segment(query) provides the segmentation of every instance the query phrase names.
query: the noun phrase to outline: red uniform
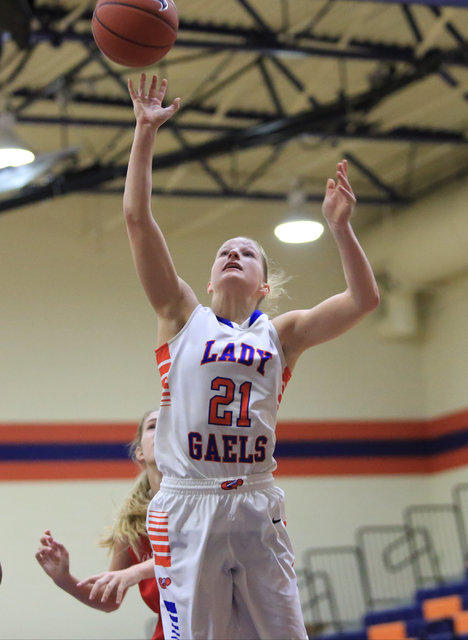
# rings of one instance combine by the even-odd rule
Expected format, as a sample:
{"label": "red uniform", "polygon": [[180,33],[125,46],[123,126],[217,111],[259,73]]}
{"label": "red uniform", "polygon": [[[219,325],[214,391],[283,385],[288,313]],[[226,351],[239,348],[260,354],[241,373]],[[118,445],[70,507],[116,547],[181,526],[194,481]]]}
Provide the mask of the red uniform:
{"label": "red uniform", "polygon": [[[159,617],[158,622],[151,640],[164,640],[164,636],[160,611],[160,603],[158,586],[155,578],[149,578],[140,581],[139,588],[141,596],[144,601]],[[135,565],[150,558],[153,556],[152,548],[149,539],[145,536],[141,536],[139,544],[139,556],[136,555],[131,546],[127,548]]]}

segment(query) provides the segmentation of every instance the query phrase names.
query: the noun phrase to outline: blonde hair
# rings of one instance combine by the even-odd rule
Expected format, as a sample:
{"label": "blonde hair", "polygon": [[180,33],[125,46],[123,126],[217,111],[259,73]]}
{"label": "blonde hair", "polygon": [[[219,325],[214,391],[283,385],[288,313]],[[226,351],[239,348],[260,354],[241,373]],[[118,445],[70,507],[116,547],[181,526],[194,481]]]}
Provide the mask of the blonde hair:
{"label": "blonde hair", "polygon": [[[145,469],[137,478],[135,483],[120,509],[113,525],[107,528],[99,542],[99,546],[108,548],[111,553],[116,543],[128,543],[139,558],[139,542],[142,536],[147,536],[146,525],[146,516],[148,505],[154,494],[151,488],[147,472]],[[140,445],[146,422],[151,414],[155,414],[154,409],[145,413],[139,425],[134,439],[129,446],[129,451],[132,459],[136,460],[135,456],[136,450]]]}
{"label": "blonde hair", "polygon": [[263,270],[265,282],[269,284],[270,288],[269,294],[262,299],[259,304],[266,313],[271,316],[275,315],[278,311],[278,306],[280,298],[286,294],[286,290],[285,285],[291,278],[285,274],[282,268],[268,257],[264,249],[260,243],[253,239],[247,237],[247,239],[254,243],[258,250],[262,258]]}

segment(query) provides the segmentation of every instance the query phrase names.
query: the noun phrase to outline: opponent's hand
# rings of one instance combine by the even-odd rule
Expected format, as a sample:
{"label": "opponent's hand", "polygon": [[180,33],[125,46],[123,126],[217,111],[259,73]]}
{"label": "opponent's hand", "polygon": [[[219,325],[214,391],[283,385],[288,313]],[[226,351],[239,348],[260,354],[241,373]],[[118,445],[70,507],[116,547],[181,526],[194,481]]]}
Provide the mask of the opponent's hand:
{"label": "opponent's hand", "polygon": [[46,530],[40,541],[41,545],[35,555],[38,562],[45,572],[56,582],[60,582],[61,579],[69,575],[69,555],[68,551],[64,545],[56,541],[51,534],[50,530]]}
{"label": "opponent's hand", "polygon": [[334,179],[330,178],[327,182],[325,195],[322,207],[323,214],[327,221],[330,227],[338,228],[347,224],[353,212],[356,203],[356,199],[348,179],[348,164],[345,159],[337,164],[336,179],[336,184]]}
{"label": "opponent's hand", "polygon": [[90,601],[100,597],[101,602],[106,602],[112,594],[115,594],[115,602],[120,605],[128,588],[139,582],[138,576],[135,574],[134,567],[129,567],[125,569],[114,571],[109,571],[90,576],[77,584],[78,587],[93,585],[89,594]]}
{"label": "opponent's hand", "polygon": [[180,98],[175,98],[171,105],[164,108],[162,104],[165,96],[167,85],[167,80],[163,79],[158,87],[158,79],[156,75],[153,75],[148,91],[146,91],[146,76],[143,72],[140,77],[139,90],[135,90],[131,79],[128,80],[128,90],[133,103],[135,116],[138,123],[150,125],[156,128],[156,129],[172,117],[180,109]]}

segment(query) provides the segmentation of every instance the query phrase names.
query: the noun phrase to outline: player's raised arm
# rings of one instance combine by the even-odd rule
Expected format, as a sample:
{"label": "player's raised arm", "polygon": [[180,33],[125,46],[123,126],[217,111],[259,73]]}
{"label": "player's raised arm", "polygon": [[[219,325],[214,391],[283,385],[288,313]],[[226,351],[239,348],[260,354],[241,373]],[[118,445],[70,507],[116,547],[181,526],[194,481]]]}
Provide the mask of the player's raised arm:
{"label": "player's raised arm", "polygon": [[347,287],[343,292],[331,297],[309,310],[298,310],[289,312],[280,316],[273,321],[277,329],[289,367],[293,366],[301,353],[309,347],[336,337],[354,326],[359,320],[379,305],[379,294],[377,284],[370,264],[351,227],[350,218],[355,206],[356,200],[348,179],[347,162],[344,160],[337,165],[336,180],[328,179],[323,204],[323,213],[338,248]]}
{"label": "player's raised arm", "polygon": [[185,323],[197,302],[195,295],[187,284],[178,277],[164,237],[152,214],[151,207],[153,149],[158,129],[178,111],[180,104],[178,97],[167,107],[162,107],[167,85],[165,78],[158,86],[157,76],[153,76],[149,87],[147,87],[145,74],[141,74],[139,86],[137,90],[129,79],[129,92],[133,103],[136,120],[135,135],[130,155],[125,186],[123,205],[132,252],[140,280],[151,303],[161,321],[160,332],[160,342],[178,332]]}

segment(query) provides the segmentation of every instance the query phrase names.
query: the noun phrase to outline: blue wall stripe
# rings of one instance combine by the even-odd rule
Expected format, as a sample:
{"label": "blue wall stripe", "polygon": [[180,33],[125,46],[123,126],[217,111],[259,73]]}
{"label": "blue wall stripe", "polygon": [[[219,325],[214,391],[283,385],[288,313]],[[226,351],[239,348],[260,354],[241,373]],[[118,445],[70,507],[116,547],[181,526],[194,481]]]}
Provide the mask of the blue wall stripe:
{"label": "blue wall stripe", "polygon": [[[293,441],[283,440],[276,442],[275,458],[344,458],[367,457],[428,457],[457,450],[468,446],[468,428],[431,439],[339,440],[297,440]],[[71,460],[124,460],[129,459],[127,443],[34,443],[30,444],[0,444],[0,462],[24,461]]]}
{"label": "blue wall stripe", "polygon": [[113,443],[104,443],[56,444],[47,443],[43,444],[8,444],[0,446],[0,462],[5,462],[61,460],[122,460],[129,459],[127,444]]}

